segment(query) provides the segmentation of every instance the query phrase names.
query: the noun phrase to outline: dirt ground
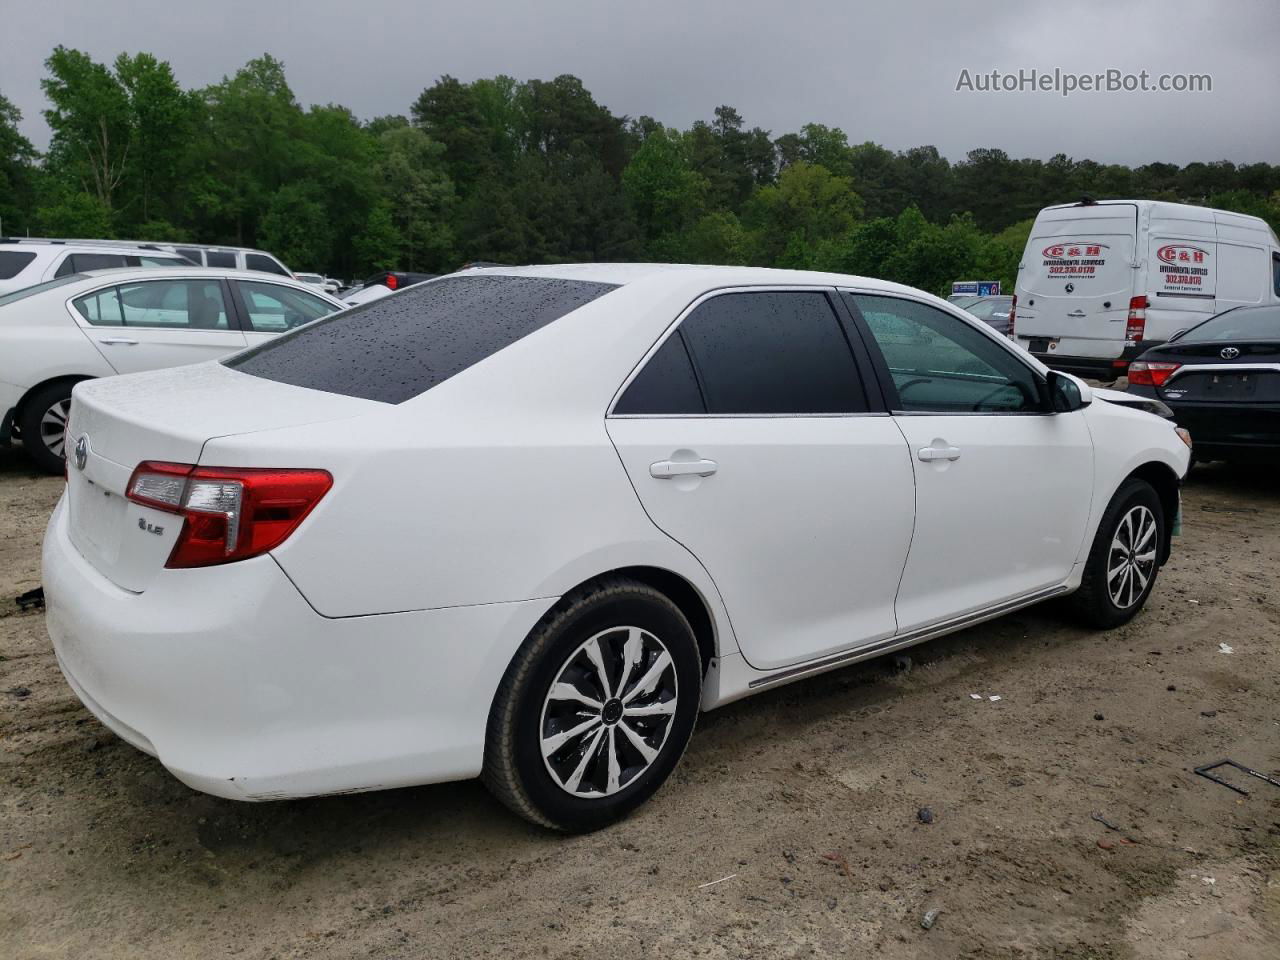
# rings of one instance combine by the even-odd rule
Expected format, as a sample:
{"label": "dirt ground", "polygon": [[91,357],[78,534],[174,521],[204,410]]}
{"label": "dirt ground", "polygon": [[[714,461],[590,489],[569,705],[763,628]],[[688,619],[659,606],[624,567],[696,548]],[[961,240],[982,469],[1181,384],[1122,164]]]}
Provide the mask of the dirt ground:
{"label": "dirt ground", "polygon": [[[195,794],[103,728],[81,707],[58,673],[39,612],[19,613],[11,598],[38,583],[39,538],[62,481],[34,476],[16,455],[0,457],[0,957],[609,957],[883,957],[1269,958],[1280,956],[1280,791],[1256,779],[1247,798],[1193,774],[1194,766],[1227,757],[1268,772],[1280,770],[1280,486],[1272,472],[1200,468],[1185,488],[1185,531],[1146,611],[1131,625],[1108,634],[1085,633],[1046,608],[1011,616],[911,650],[911,666],[875,661],[771,692],[704,716],[678,773],[653,801],[623,825],[586,837],[558,837],[516,821],[475,782],[255,806]],[[930,930],[920,921],[940,909]]]}

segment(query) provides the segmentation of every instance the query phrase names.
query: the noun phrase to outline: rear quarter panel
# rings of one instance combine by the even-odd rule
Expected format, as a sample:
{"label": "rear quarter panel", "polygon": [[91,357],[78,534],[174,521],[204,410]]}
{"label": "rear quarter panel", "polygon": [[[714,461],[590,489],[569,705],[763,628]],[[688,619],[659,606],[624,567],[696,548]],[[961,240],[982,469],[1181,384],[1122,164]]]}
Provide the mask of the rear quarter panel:
{"label": "rear quarter panel", "polygon": [[113,375],[115,371],[67,314],[63,297],[49,298],[38,296],[0,308],[0,381],[26,389],[50,379],[66,376],[100,377]]}

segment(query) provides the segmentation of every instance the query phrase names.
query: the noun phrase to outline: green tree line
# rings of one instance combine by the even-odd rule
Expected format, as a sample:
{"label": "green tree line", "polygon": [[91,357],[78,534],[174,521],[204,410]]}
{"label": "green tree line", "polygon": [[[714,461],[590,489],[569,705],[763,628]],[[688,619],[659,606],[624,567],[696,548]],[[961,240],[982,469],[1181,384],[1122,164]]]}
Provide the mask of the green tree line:
{"label": "green tree line", "polygon": [[422,92],[406,112],[363,120],[336,104],[303,108],[289,87],[282,62],[266,54],[210,87],[186,91],[168,64],[147,53],[123,54],[105,65],[77,50],[57,47],[46,62],[44,117],[53,133],[43,156],[19,132],[20,113],[0,92],[0,217],[5,234],[224,243],[265,248],[295,268],[354,278],[382,268],[440,272],[474,260],[525,263],[607,260],[658,260],[829,269],[891,279],[942,293],[960,278],[999,279],[1011,285],[1033,216],[1043,206],[1088,196],[1152,198],[1206,204],[1257,214],[1280,226],[1280,164],[1216,162],[1131,167],[1070,158],[1014,159],[1000,149],[977,149],[953,163],[929,145],[896,152],[815,122],[779,136],[746,124],[736,109],[724,105],[683,131],[650,118],[614,115],[573,76],[519,81],[504,75],[465,83],[446,74]]}

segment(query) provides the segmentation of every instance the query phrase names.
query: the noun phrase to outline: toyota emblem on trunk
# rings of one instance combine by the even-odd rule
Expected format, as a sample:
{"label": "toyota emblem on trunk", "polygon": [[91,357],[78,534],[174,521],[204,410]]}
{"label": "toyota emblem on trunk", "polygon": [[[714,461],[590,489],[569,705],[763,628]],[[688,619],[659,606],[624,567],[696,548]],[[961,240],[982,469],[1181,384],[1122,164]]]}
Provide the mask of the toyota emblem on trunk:
{"label": "toyota emblem on trunk", "polygon": [[1240,349],[1233,347],[1225,347],[1220,351],[1220,355],[1223,359],[1232,360],[1240,356]]}
{"label": "toyota emblem on trunk", "polygon": [[74,455],[77,468],[82,471],[85,469],[89,449],[89,445],[87,435],[82,435],[76,442],[74,449]]}

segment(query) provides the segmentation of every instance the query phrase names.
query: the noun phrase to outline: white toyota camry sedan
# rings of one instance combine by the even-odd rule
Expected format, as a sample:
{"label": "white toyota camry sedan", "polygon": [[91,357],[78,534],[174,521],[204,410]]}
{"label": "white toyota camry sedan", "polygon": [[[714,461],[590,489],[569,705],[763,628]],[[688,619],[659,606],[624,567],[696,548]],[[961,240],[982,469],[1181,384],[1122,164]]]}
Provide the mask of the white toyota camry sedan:
{"label": "white toyota camry sedan", "polygon": [[67,490],[49,522],[43,555],[49,631],[68,683],[102,722],[197,790],[252,801],[480,777],[517,814],[562,830],[590,830],[621,818],[656,791],[681,758],[699,711],[1067,594],[1081,618],[1102,629],[1126,622],[1142,608],[1169,553],[1190,440],[1167,419],[1114,403],[1041,364],[947,302],[903,286],[846,275],[648,264],[478,269],[428,282],[314,323],[218,362],[78,384],[71,407]]}

